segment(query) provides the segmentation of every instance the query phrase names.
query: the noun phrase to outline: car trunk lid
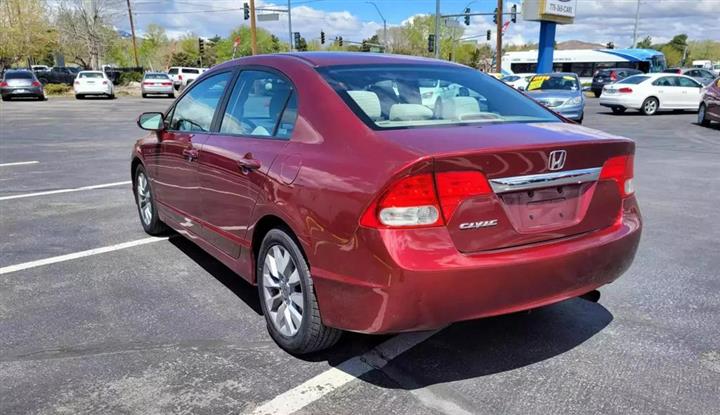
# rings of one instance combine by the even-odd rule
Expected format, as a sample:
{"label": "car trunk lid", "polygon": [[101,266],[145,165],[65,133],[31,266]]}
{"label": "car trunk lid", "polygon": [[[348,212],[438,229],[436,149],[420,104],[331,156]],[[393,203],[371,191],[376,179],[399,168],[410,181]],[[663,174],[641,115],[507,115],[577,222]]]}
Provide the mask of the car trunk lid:
{"label": "car trunk lid", "polygon": [[433,159],[435,173],[460,170],[482,172],[488,180],[493,191],[489,194],[473,196],[463,200],[445,224],[458,250],[467,253],[512,247],[572,236],[611,226],[616,220],[622,204],[622,197],[615,182],[599,179],[603,165],[609,158],[634,153],[633,141],[562,122],[537,124],[501,124],[448,128],[387,131],[387,136],[416,150],[419,154]]}

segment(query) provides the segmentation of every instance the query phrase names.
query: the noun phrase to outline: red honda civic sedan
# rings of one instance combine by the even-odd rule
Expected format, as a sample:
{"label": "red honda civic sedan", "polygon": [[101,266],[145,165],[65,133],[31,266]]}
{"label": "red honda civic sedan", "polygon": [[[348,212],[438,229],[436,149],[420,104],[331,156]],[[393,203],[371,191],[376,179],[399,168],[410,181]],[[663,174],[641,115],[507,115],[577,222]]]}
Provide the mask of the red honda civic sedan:
{"label": "red honda civic sedan", "polygon": [[641,235],[641,217],[632,186],[634,141],[579,126],[566,120],[494,78],[459,64],[421,58],[355,53],[303,53],[246,57],[218,65],[193,82],[165,113],[143,113],[138,120],[139,127],[152,132],[135,145],[130,169],[141,223],[148,234],[162,233],[168,226],[188,238],[257,287],[270,335],[281,347],[293,353],[306,353],[333,346],[343,330],[367,333],[384,333],[432,329],[454,322],[535,308],[587,293],[618,278],[632,263]]}

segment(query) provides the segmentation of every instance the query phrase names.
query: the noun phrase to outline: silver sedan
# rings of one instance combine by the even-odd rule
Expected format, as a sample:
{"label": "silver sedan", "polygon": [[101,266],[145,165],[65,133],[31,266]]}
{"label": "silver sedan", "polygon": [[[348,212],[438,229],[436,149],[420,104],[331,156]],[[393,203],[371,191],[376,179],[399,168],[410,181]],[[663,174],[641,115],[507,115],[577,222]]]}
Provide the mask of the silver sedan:
{"label": "silver sedan", "polygon": [[149,72],[144,75],[141,85],[141,89],[142,97],[145,98],[152,94],[161,94],[169,97],[174,98],[174,93],[173,82],[167,73],[153,72]]}

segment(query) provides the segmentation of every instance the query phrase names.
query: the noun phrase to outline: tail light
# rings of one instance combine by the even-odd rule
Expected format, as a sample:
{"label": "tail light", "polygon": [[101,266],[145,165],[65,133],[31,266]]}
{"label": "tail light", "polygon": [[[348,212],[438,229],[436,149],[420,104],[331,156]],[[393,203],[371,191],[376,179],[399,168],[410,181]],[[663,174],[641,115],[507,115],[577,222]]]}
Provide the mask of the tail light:
{"label": "tail light", "polygon": [[171,86],[172,84],[172,82],[162,82],[161,85],[164,86]]}
{"label": "tail light", "polygon": [[624,198],[629,196],[634,193],[633,179],[634,175],[634,155],[624,155],[610,158],[604,164],[600,174],[599,180],[611,180],[616,182],[620,195]]}
{"label": "tail light", "polygon": [[75,85],[79,85],[80,83],[80,81],[79,80],[75,80],[74,83]]}
{"label": "tail light", "polygon": [[617,81],[617,73],[615,71],[611,71],[610,75],[610,79],[613,81]]}
{"label": "tail light", "polygon": [[182,81],[182,79],[183,79],[181,74],[179,75],[178,76],[178,80]]}
{"label": "tail light", "polygon": [[370,205],[360,220],[360,225],[376,228],[409,228],[442,226],[448,222],[462,201],[473,196],[493,193],[485,177],[482,173],[474,171],[457,171],[432,174],[428,173],[405,177],[393,183],[375,202]]}
{"label": "tail light", "polygon": [[622,93],[631,93],[633,92],[632,88],[627,87],[624,87],[617,90],[619,91],[617,92]]}
{"label": "tail light", "polygon": [[101,83],[104,85],[107,85],[108,83],[109,82],[105,80]]}
{"label": "tail light", "polygon": [[42,84],[38,81],[33,81],[31,85],[31,86],[36,87],[40,87],[41,85]]}
{"label": "tail light", "polygon": [[0,83],[0,87],[7,87],[8,85],[8,83],[4,81],[3,81],[1,82]]}

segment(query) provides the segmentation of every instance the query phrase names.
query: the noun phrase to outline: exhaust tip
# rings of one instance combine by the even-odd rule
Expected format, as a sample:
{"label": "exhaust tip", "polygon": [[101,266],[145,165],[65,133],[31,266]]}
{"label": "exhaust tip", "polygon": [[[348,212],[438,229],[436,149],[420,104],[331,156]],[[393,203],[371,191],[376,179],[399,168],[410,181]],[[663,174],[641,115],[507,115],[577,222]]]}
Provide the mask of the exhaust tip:
{"label": "exhaust tip", "polygon": [[601,296],[601,295],[600,291],[596,290],[594,290],[579,296],[579,298],[581,298],[591,302],[596,303],[598,302]]}

